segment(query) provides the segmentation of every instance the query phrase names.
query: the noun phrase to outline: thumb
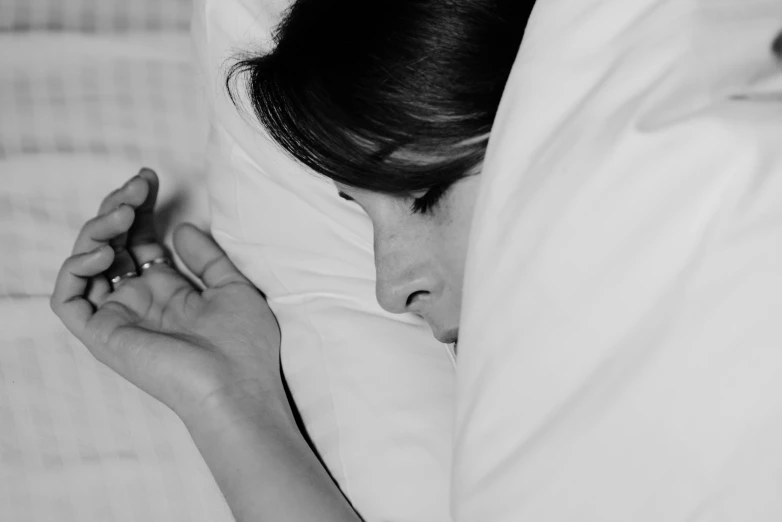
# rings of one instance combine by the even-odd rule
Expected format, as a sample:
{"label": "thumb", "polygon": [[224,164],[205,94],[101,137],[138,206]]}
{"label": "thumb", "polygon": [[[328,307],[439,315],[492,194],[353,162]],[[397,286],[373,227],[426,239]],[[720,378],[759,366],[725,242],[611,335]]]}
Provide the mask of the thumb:
{"label": "thumb", "polygon": [[174,230],[173,241],[175,250],[187,268],[205,284],[207,288],[215,288],[234,283],[251,284],[247,278],[241,274],[225,253],[217,244],[212,237],[203,232],[193,225],[187,223],[179,226]]}

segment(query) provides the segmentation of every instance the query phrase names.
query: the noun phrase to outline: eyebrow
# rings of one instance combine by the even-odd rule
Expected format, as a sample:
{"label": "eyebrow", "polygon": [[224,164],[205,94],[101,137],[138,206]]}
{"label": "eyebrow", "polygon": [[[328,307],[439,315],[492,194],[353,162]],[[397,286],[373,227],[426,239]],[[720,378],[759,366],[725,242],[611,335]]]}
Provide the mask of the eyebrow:
{"label": "eyebrow", "polygon": [[338,191],[339,198],[340,197],[348,201],[355,201],[354,199],[345,193],[341,191]]}

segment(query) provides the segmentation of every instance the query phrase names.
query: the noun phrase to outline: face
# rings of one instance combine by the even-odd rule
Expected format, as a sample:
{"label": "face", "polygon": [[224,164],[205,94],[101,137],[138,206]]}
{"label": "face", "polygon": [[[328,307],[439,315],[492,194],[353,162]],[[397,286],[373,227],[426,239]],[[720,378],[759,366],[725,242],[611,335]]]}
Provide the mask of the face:
{"label": "face", "polygon": [[379,304],[386,310],[393,313],[414,313],[423,318],[430,326],[435,337],[441,342],[450,343],[457,341],[461,303],[463,278],[469,235],[480,175],[473,175],[455,182],[424,213],[410,209],[415,203],[432,202],[432,193],[418,192],[402,197],[378,193],[337,184],[341,196],[361,206],[373,222],[376,272],[376,294]]}

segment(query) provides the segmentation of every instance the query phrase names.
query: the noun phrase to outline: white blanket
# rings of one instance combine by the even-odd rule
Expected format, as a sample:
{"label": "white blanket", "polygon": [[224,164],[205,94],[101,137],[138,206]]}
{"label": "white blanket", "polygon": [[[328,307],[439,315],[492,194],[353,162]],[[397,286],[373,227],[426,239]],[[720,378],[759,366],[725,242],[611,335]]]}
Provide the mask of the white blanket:
{"label": "white blanket", "polygon": [[458,522],[782,521],[782,319],[782,70],[769,48],[782,23],[782,5],[776,0],[588,0],[551,0],[538,3],[492,134],[471,240],[457,374],[457,421],[452,501]]}

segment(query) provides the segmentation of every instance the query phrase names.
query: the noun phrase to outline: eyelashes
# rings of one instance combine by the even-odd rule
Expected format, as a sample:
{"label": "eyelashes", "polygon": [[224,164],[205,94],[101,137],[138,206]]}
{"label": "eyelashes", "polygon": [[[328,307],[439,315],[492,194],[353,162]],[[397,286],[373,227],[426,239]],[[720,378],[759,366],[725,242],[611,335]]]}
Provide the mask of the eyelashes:
{"label": "eyelashes", "polygon": [[426,214],[433,209],[445,194],[450,186],[451,185],[439,185],[431,188],[422,196],[418,198],[414,198],[410,209],[413,214]]}
{"label": "eyelashes", "polygon": [[[415,198],[414,196],[410,209],[411,213],[416,214],[428,214],[440,201],[447,192],[451,185],[452,184],[444,184],[435,186],[426,191],[422,196]],[[341,191],[338,192],[339,197],[348,201],[356,201],[347,194]]]}

